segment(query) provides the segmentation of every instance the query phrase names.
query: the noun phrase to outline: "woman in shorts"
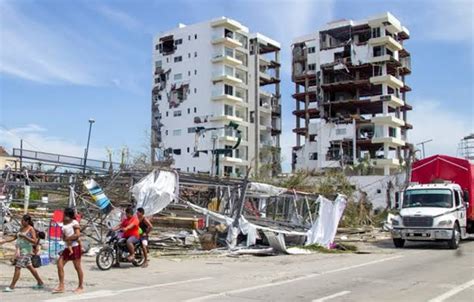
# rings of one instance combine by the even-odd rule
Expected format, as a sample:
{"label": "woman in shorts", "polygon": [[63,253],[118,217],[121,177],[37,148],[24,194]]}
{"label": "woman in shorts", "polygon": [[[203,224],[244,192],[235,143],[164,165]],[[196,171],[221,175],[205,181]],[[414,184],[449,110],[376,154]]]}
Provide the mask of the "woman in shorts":
{"label": "woman in shorts", "polygon": [[21,269],[26,267],[31,273],[38,283],[32,289],[44,289],[44,284],[37,271],[32,264],[31,258],[33,254],[33,246],[37,244],[38,240],[36,235],[36,231],[33,227],[32,217],[28,215],[23,215],[21,222],[21,227],[19,232],[16,236],[16,246],[15,269],[13,278],[11,284],[2,291],[7,292],[12,292],[15,288],[16,284],[20,277]]}

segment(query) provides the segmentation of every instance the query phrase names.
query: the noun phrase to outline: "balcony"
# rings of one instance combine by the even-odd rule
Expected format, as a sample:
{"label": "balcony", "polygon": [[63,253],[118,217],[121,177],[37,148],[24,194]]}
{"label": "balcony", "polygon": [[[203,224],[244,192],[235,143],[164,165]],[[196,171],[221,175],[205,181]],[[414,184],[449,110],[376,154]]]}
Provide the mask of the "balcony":
{"label": "balcony", "polygon": [[213,95],[211,99],[214,101],[222,101],[226,103],[235,104],[243,104],[243,99],[239,97],[231,95],[223,94],[223,93],[221,94]]}
{"label": "balcony", "polygon": [[226,55],[218,54],[214,56],[212,60],[213,63],[218,63],[227,64],[231,66],[236,66],[244,64],[239,60],[233,57]]}
{"label": "balcony", "polygon": [[210,121],[215,122],[221,122],[219,121],[226,122],[233,122],[242,123],[243,121],[243,119],[239,117],[231,115],[228,115],[222,114],[220,115],[214,116],[210,118]]}
{"label": "balcony", "polygon": [[374,56],[370,58],[370,63],[371,63],[375,64],[373,63],[387,62],[395,59],[394,58],[394,57],[388,54],[384,54],[386,55],[376,56]]}
{"label": "balcony", "polygon": [[228,47],[233,48],[243,47],[242,43],[232,37],[226,37],[222,35],[223,36],[214,36],[212,39],[212,44],[214,45],[218,45],[222,44]]}
{"label": "balcony", "polygon": [[393,38],[389,36],[384,36],[382,37],[372,38],[367,42],[372,46],[378,46],[382,45],[387,47],[388,48],[393,51],[399,51],[404,48],[403,47],[402,45]]}
{"label": "balcony", "polygon": [[400,162],[399,159],[393,158],[387,159],[384,158],[380,159],[373,159],[371,160],[374,167],[375,166],[377,168],[383,168],[386,166],[388,166],[392,168],[396,168],[400,166]]}
{"label": "balcony", "polygon": [[238,140],[238,138],[233,136],[224,135],[224,136],[219,137],[219,140],[223,142],[228,143],[235,144]]}
{"label": "balcony", "polygon": [[393,147],[401,147],[405,146],[406,142],[401,139],[393,137],[375,137],[370,141],[375,144],[387,144]]}
{"label": "balcony", "polygon": [[387,102],[389,106],[393,108],[397,108],[405,105],[405,102],[401,99],[397,97],[393,94],[388,94],[390,95],[384,95],[373,97],[370,98],[370,101],[373,102],[379,102],[377,101]]}
{"label": "balcony", "polygon": [[386,84],[391,87],[394,88],[400,88],[404,87],[404,83],[402,81],[391,75],[383,75],[379,76],[375,76],[370,78],[370,83],[374,85],[379,85]]}
{"label": "balcony", "polygon": [[220,27],[225,27],[231,30],[237,31],[246,29],[240,24],[240,23],[234,20],[227,18],[222,18],[211,22],[211,26],[215,28]]}
{"label": "balcony", "polygon": [[394,127],[401,127],[405,126],[405,122],[401,119],[398,118],[391,115],[388,115],[384,116],[379,116],[373,117],[371,118],[371,122],[375,125],[386,125]]}
{"label": "balcony", "polygon": [[217,82],[224,81],[222,82],[228,83],[232,85],[239,85],[243,83],[244,82],[240,79],[232,75],[229,75],[222,72],[216,72],[218,73],[213,73],[212,80],[214,83]]}

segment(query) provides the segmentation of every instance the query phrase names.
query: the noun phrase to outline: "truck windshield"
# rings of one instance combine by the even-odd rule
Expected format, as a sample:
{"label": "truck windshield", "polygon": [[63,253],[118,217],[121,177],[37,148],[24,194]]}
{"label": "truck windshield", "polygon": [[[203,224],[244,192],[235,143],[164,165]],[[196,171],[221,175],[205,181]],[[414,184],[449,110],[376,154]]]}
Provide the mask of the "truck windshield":
{"label": "truck windshield", "polygon": [[447,189],[417,189],[415,190],[407,190],[405,193],[403,203],[403,208],[418,207],[429,207],[452,208],[452,192]]}

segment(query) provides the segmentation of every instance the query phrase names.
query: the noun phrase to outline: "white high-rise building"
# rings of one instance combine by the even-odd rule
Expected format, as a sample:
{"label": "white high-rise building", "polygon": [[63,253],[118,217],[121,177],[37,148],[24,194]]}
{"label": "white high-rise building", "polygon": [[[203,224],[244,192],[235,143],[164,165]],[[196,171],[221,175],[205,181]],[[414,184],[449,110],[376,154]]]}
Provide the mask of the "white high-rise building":
{"label": "white high-rise building", "polygon": [[363,160],[372,166],[375,173],[387,175],[398,170],[408,155],[410,146],[407,140],[407,131],[413,127],[407,122],[407,112],[413,108],[408,104],[406,94],[411,89],[404,80],[411,72],[410,55],[403,45],[409,37],[409,31],[389,12],[360,21],[342,20],[329,23],[320,31],[295,39],[293,43],[293,81],[295,85],[295,92],[293,96],[296,102],[295,112],[297,145],[293,149],[293,170],[321,170],[356,165]]}
{"label": "white high-rise building", "polygon": [[[171,160],[173,167],[185,172],[206,173],[223,176],[244,176],[249,168],[251,174],[262,173],[269,174],[279,172],[281,120],[279,61],[280,44],[260,34],[250,34],[248,28],[234,20],[223,17],[213,20],[191,25],[180,24],[177,28],[161,33],[154,39],[153,58],[152,119],[151,147],[153,161]],[[215,154],[214,150],[220,150],[221,154]],[[223,154],[223,149],[229,150]]]}

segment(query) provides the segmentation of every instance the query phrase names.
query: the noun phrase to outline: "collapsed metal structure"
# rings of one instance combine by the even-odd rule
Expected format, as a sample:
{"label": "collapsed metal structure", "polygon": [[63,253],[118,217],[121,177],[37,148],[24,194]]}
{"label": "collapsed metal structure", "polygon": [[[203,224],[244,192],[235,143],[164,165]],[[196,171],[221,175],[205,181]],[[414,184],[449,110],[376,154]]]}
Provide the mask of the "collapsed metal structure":
{"label": "collapsed metal structure", "polygon": [[[48,214],[42,217],[49,218],[54,210],[73,205],[83,217],[82,230],[84,234],[97,242],[103,242],[108,226],[108,213],[104,213],[96,204],[83,184],[85,180],[94,179],[101,187],[115,208],[134,204],[130,188],[152,171],[128,168],[124,166],[116,165],[94,167],[88,166],[89,173],[84,174],[69,163],[62,165],[60,160],[46,159],[31,151],[34,158],[29,158],[29,162],[36,164],[38,168],[32,170],[20,169],[4,169],[0,181],[1,224],[3,231],[13,231],[15,227],[15,212],[18,216],[22,211],[12,212],[15,206],[30,210],[44,208]],[[262,228],[273,229],[288,233],[303,234],[309,229],[317,214],[316,195],[252,182],[248,178],[240,179],[211,177],[207,175],[193,174],[174,171],[179,177],[179,195],[170,205],[166,212],[173,212],[173,216],[195,216],[199,212],[206,220],[206,226],[212,225],[212,216],[203,213],[200,208],[232,219],[235,228],[243,219]],[[52,170],[44,170],[51,162],[56,168]],[[68,158],[56,155],[55,159]],[[29,194],[30,190],[38,194]],[[81,167],[80,160],[77,167]],[[39,211],[29,211],[35,213]]]}

